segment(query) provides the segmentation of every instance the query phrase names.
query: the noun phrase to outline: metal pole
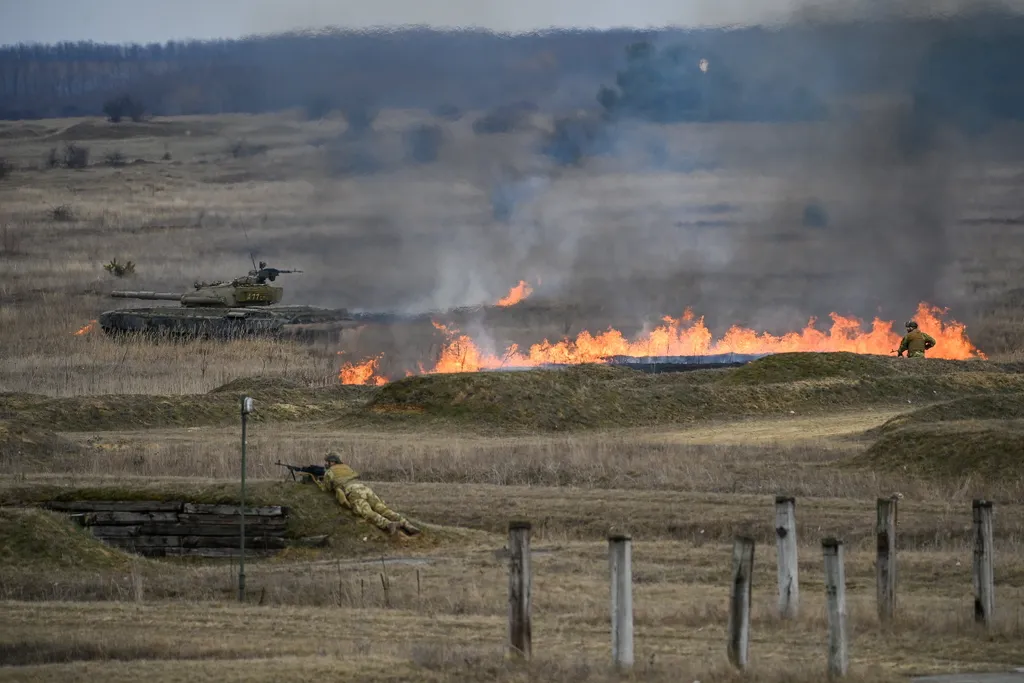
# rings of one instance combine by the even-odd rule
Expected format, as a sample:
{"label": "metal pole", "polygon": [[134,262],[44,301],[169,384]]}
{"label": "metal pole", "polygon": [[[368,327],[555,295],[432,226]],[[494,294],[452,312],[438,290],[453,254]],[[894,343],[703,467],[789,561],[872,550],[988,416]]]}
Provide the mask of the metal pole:
{"label": "metal pole", "polygon": [[238,596],[239,602],[244,602],[245,596],[245,575],[244,571],[245,553],[245,488],[246,466],[246,441],[247,417],[253,406],[253,400],[248,397],[243,397],[241,409],[241,425],[242,429],[241,450],[241,479],[240,522],[240,555],[238,585]]}

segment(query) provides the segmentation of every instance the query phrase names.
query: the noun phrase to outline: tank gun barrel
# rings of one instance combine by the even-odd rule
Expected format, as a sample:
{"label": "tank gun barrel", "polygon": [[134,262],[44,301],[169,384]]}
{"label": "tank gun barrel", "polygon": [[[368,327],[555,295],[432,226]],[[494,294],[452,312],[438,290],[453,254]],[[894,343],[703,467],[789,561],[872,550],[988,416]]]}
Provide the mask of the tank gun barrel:
{"label": "tank gun barrel", "polygon": [[113,291],[109,295],[114,298],[124,298],[146,300],[158,300],[179,301],[182,297],[182,293],[145,291]]}

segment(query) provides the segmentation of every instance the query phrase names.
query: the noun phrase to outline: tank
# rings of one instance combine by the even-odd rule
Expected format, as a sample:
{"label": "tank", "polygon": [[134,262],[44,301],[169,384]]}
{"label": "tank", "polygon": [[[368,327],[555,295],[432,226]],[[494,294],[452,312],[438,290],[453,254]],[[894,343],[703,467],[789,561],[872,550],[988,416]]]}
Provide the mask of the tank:
{"label": "tank", "polygon": [[146,291],[112,291],[110,297],[135,300],[177,302],[177,306],[169,305],[115,309],[101,313],[97,322],[105,334],[112,336],[131,334],[175,338],[205,338],[228,339],[259,337],[290,338],[307,341],[336,338],[346,329],[357,328],[369,323],[384,323],[397,321],[398,315],[386,313],[354,313],[344,309],[332,309],[299,305],[281,305],[285,288],[271,284],[279,275],[302,272],[269,267],[263,261],[246,275],[229,281],[195,282],[192,289],[181,293]]}

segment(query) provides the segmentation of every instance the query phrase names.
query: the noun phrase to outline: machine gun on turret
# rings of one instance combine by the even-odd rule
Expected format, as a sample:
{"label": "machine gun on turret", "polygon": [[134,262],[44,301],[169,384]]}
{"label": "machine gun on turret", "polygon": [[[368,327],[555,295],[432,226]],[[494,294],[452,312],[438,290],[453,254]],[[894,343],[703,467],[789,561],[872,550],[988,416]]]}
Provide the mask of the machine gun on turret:
{"label": "machine gun on turret", "polygon": [[272,282],[281,274],[302,273],[303,271],[295,269],[280,269],[268,267],[266,261],[260,261],[257,269],[249,270],[249,277],[253,278],[254,284],[263,284],[268,280]]}

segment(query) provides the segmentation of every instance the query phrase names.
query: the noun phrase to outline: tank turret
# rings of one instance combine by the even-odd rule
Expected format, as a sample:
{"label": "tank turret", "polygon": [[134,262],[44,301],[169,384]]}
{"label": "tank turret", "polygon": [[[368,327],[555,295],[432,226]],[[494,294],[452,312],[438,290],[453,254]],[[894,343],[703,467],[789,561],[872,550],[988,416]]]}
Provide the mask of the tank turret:
{"label": "tank turret", "polygon": [[284,288],[267,284],[268,280],[272,282],[281,274],[296,273],[300,270],[285,270],[267,267],[266,262],[261,261],[258,268],[249,271],[248,275],[236,278],[230,281],[196,282],[193,290],[182,293],[142,291],[112,291],[110,297],[143,300],[177,301],[184,307],[241,308],[257,306],[268,306],[280,303],[283,297]]}

